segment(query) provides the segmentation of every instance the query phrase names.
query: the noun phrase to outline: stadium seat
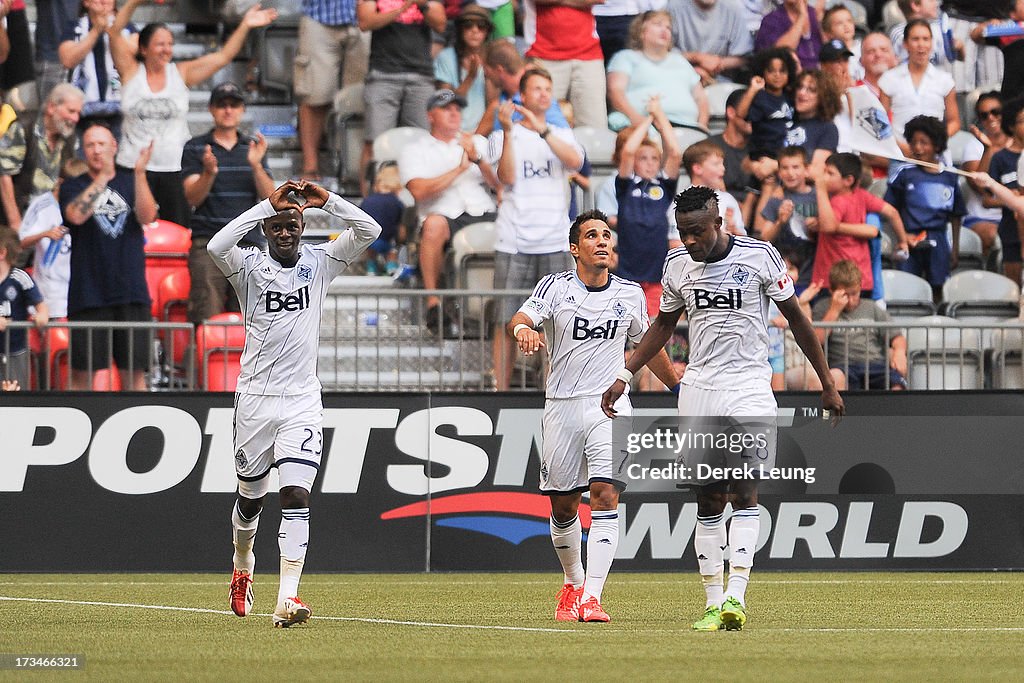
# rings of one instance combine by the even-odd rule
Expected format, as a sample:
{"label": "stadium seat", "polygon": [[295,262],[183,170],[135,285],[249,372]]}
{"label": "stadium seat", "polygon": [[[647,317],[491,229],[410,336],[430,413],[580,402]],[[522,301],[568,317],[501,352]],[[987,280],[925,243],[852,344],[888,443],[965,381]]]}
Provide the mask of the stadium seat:
{"label": "stadium seat", "polygon": [[[957,271],[964,270],[983,270],[985,267],[985,261],[983,255],[983,247],[981,239],[973,230],[961,227],[959,242],[959,263]],[[952,245],[952,228],[947,229],[947,238]]]}
{"label": "stadium seat", "polygon": [[43,375],[46,379],[46,385],[41,380],[39,389],[60,390],[67,390],[69,386],[69,329],[64,327],[48,327],[46,333],[42,357],[45,365]]}
{"label": "stadium seat", "polygon": [[373,141],[373,160],[377,163],[388,161],[398,162],[403,148],[410,143],[430,135],[428,131],[415,127],[397,127],[384,132]]}
{"label": "stadium seat", "polygon": [[949,140],[947,148],[954,165],[959,168],[962,164],[964,159],[964,152],[967,144],[975,139],[972,134],[964,130],[957,131]]}
{"label": "stadium seat", "polygon": [[337,177],[340,183],[344,184],[358,178],[358,169],[363,137],[362,132],[365,109],[363,96],[364,84],[358,83],[341,88],[336,95],[327,125],[328,145],[334,155]]}
{"label": "stadium seat", "polygon": [[907,333],[908,379],[911,390],[943,390],[980,389],[984,387],[983,359],[979,329],[964,327],[959,321],[943,316],[936,315],[914,319]]}
{"label": "stadium seat", "polygon": [[882,273],[885,295],[886,309],[892,317],[921,317],[935,314],[936,308],[933,302],[932,287],[925,279],[907,272],[891,269],[883,269]]}
{"label": "stadium seat", "polygon": [[698,128],[682,127],[674,127],[673,130],[676,136],[681,151],[685,152],[688,147],[709,137],[708,132]]}
{"label": "stadium seat", "polygon": [[[187,311],[188,298],[191,284],[188,269],[171,272],[166,275],[158,287],[157,303],[160,311],[159,320],[165,322],[188,322]],[[183,367],[187,352],[192,340],[191,335],[187,330],[174,330],[171,341],[165,340],[166,330],[161,336],[163,346],[171,348],[170,364],[176,367]]]}
{"label": "stadium seat", "polygon": [[240,357],[245,344],[245,332],[242,315],[232,312],[215,315],[197,329],[197,353],[200,360],[200,384],[205,391],[235,391],[240,370]]}
{"label": "stadium seat", "polygon": [[156,319],[160,318],[162,311],[158,304],[160,282],[170,273],[188,269],[188,253],[191,246],[191,234],[189,230],[180,225],[164,220],[159,220],[144,226],[145,246],[146,279],[151,301],[151,314]]}
{"label": "stadium seat", "polygon": [[980,270],[955,272],[944,285],[942,292],[946,315],[952,318],[962,319],[967,318],[989,320],[1002,320],[1017,317],[1019,313],[1020,297],[1020,287],[1008,278],[998,274]]}
{"label": "stadium seat", "polygon": [[[70,389],[69,351],[70,337],[68,327],[47,327],[42,357],[45,365],[43,371],[47,384],[40,383],[39,389],[46,389],[52,391],[65,391]],[[92,391],[120,391],[122,387],[120,372],[112,361],[110,367],[96,370],[94,374],[92,386]]]}
{"label": "stadium seat", "polygon": [[[461,229],[452,237],[450,255],[454,276],[453,280],[457,288],[475,291],[492,289],[495,253],[495,246],[497,234],[495,224],[491,222],[482,222],[469,225]],[[461,309],[466,319],[471,319],[479,324],[486,320],[486,309],[492,299],[474,295],[465,297]],[[473,325],[463,322],[462,330],[472,330]]]}
{"label": "stadium seat", "polygon": [[1024,333],[1019,329],[999,329],[990,331],[992,339],[992,389],[1024,389]]}
{"label": "stadium seat", "polygon": [[710,117],[712,122],[718,123],[717,127],[724,128],[726,120],[726,102],[730,94],[737,90],[743,89],[744,85],[728,82],[716,82],[704,88],[708,100]]}
{"label": "stadium seat", "polygon": [[584,149],[592,166],[601,167],[610,167],[612,163],[612,157],[615,149],[616,133],[606,128],[594,128],[586,126],[580,126],[572,130],[577,140]]}

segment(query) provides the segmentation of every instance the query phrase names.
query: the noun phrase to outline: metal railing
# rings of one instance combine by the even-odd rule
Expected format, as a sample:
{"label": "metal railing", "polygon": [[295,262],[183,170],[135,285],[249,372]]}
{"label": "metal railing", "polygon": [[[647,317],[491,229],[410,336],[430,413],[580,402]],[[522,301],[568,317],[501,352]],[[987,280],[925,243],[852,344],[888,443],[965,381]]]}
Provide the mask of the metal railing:
{"label": "metal railing", "polygon": [[[322,309],[317,373],[326,391],[488,391],[500,386],[516,392],[542,389],[548,361],[543,353],[527,358],[514,351],[512,340],[496,329],[501,301],[508,301],[507,310],[517,308],[529,295],[529,291],[410,290],[384,287],[345,289],[333,287]],[[44,391],[91,388],[80,380],[92,376],[95,390],[119,386],[113,372],[105,375],[94,357],[110,357],[118,331],[127,337],[129,359],[137,355],[132,332],[145,331],[145,364],[131,364],[119,374],[120,388],[130,389],[137,372],[144,373],[146,390],[234,390],[241,348],[236,324],[208,320],[204,345],[196,347],[196,329],[189,323],[104,323],[54,322],[42,330],[32,355],[33,373],[28,388]],[[850,353],[850,345],[874,340],[885,352],[878,360],[885,369],[892,361],[890,345],[894,337],[903,336],[907,342],[907,380],[910,389],[941,390],[945,389],[1024,388],[1024,323],[969,320],[940,325],[904,320],[886,323],[815,323],[815,327],[831,330],[824,346],[831,365],[848,376],[880,374],[876,388],[893,389],[891,376]],[[80,330],[87,330],[85,354],[89,361],[79,374],[70,372],[70,359]],[[437,296],[450,324],[431,327],[427,318],[427,298]],[[6,335],[0,335],[0,379],[7,378],[9,349]],[[686,323],[682,323],[672,345],[680,361],[685,361]],[[797,361],[784,369],[803,367],[802,353],[789,353]],[[9,329],[32,329],[31,323],[9,323]],[[496,348],[496,337],[506,350]],[[838,345],[841,334],[848,343]]]}

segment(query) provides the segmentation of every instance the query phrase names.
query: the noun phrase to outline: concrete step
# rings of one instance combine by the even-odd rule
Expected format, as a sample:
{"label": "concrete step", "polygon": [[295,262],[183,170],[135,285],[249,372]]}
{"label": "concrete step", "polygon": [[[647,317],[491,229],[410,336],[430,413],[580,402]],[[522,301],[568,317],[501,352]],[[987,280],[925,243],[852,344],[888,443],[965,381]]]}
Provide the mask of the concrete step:
{"label": "concrete step", "polygon": [[319,370],[318,375],[326,391],[364,391],[371,389],[378,391],[445,391],[468,390],[486,390],[491,388],[491,380],[488,373],[470,372],[362,372]]}

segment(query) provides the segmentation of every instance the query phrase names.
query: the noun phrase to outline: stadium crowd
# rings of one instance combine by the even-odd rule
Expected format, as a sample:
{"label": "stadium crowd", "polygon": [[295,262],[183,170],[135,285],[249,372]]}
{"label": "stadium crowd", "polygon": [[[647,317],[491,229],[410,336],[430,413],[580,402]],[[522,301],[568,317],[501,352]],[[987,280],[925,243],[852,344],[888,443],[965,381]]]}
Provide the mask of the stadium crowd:
{"label": "stadium crowd", "polygon": [[[363,207],[385,229],[363,265],[369,273],[397,270],[396,248],[407,238],[417,245],[423,287],[442,287],[444,256],[456,232],[480,221],[496,223],[495,289],[528,289],[543,275],[572,267],[567,238],[579,195],[569,187],[590,188],[587,138],[577,138],[572,127],[617,131],[610,176],[591,191],[618,234],[618,272],[643,284],[652,316],[657,314],[661,267],[668,249],[678,244],[671,198],[693,184],[716,189],[725,230],[772,242],[789,262],[801,301],[817,320],[885,320],[882,264],[924,277],[941,304],[943,285],[959,264],[960,232],[974,231],[984,246],[982,264],[1020,283],[1023,230],[1011,197],[991,191],[993,181],[1015,191],[1024,135],[1024,105],[1018,80],[1024,75],[1024,0],[957,4],[953,17],[934,0],[781,0],[479,0],[302,0],[293,86],[303,179],[317,181],[325,123],[340,88],[363,83],[365,134],[360,173]],[[270,176],[265,138],[238,131],[248,95],[236,84],[222,83],[210,91],[210,132],[191,138],[188,127],[189,93],[235,59],[253,31],[274,25],[278,11],[251,5],[217,51],[194,59],[172,60],[175,35],[165,23],[132,24],[141,0],[38,0],[33,50],[24,0],[0,0],[0,199],[5,227],[21,239],[0,252],[9,266],[0,287],[0,320],[150,321],[150,296],[144,276],[143,226],[158,217],[191,229],[189,320],[196,324],[239,305],[205,249],[215,232],[287,179]],[[836,382],[905,388],[906,352],[900,337],[863,344],[836,338],[829,346],[882,366]],[[876,129],[892,128],[902,161],[862,148],[852,130],[865,100],[885,107]],[[397,173],[373,163],[373,140],[398,125],[426,131],[397,158]],[[812,388],[813,376],[785,364],[795,345],[776,313],[775,388]],[[3,379],[29,386],[26,335],[0,336]],[[495,386],[505,389],[514,348],[499,331],[519,306],[509,303],[494,322]],[[72,387],[92,386],[80,371],[102,369],[109,362],[79,338],[72,360]],[[427,299],[427,327],[440,338],[459,337],[455,316],[434,297]],[[126,334],[111,344],[118,367],[145,368],[143,339]],[[399,197],[407,188],[416,210],[405,213]],[[708,96],[730,90],[719,111]],[[243,242],[264,245],[256,229]],[[23,96],[33,80],[37,97]]]}

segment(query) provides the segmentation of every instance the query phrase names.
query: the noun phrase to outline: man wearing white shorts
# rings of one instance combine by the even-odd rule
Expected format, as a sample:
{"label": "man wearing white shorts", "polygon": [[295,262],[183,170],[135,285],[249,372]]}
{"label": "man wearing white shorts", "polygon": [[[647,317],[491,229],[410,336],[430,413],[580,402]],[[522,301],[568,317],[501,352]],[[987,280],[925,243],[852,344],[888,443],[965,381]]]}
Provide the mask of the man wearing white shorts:
{"label": "man wearing white shorts", "polygon": [[[641,286],[608,273],[614,241],[605,215],[597,210],[580,214],[569,229],[569,248],[577,269],[547,275],[541,279],[528,299],[505,327],[523,354],[531,355],[547,344],[538,326],[547,321],[552,366],[546,384],[546,403],[542,426],[543,440],[540,488],[551,500],[550,532],[554,548],[564,570],[564,584],[557,598],[556,621],[610,622],[610,618],[601,605],[602,590],[618,544],[618,495],[625,487],[626,454],[613,452],[611,419],[601,411],[599,396],[622,363],[626,337],[638,341],[649,327],[646,299]],[[586,571],[582,563],[582,530],[577,511],[584,491],[589,491],[592,519],[588,538]],[[651,357],[649,367],[668,387],[676,387],[678,381],[665,350]],[[621,396],[616,406],[625,413],[632,411],[627,395]]]}
{"label": "man wearing white shorts", "polygon": [[[665,345],[673,332],[685,308],[689,322],[690,360],[683,377],[678,406],[681,417],[715,418],[747,432],[768,431],[767,440],[741,452],[739,461],[774,465],[776,403],[770,387],[771,369],[768,359],[768,298],[774,301],[789,323],[796,340],[822,382],[822,405],[837,421],[846,410],[836,389],[823,353],[808,319],[801,312],[782,257],[772,245],[753,238],[732,236],[722,231],[716,193],[708,187],[693,186],[676,197],[676,221],[683,245],[667,253],[659,315],[602,399],[604,413],[615,416],[615,404],[633,373]],[[696,631],[739,630],[746,621],[745,591],[759,533],[756,479],[743,477],[709,482],[697,488],[698,509],[694,543],[707,600],[704,615],[692,626]],[[729,585],[724,589],[724,548],[731,547]],[[732,501],[732,519],[727,537],[724,516],[725,504]]]}
{"label": "man wearing white shorts", "polygon": [[[269,492],[271,468],[278,468],[282,517],[278,536],[281,560],[279,592],[273,622],[276,628],[307,622],[312,611],[296,596],[309,540],[309,494],[320,464],[323,443],[321,385],[316,374],[321,310],[330,283],[380,235],[381,227],[363,211],[322,187],[303,181],[287,181],[268,198],[234,219],[211,238],[206,249],[237,292],[247,333],[235,398],[234,430],[235,466],[238,479],[238,497],[232,513],[234,552],[229,604],[236,615],[247,616],[253,604],[252,577],[256,560],[252,550],[264,496]],[[334,240],[314,246],[300,244],[305,208],[321,208],[350,226]],[[268,242],[268,253],[253,247],[242,249],[237,244],[248,231],[261,223]]]}

